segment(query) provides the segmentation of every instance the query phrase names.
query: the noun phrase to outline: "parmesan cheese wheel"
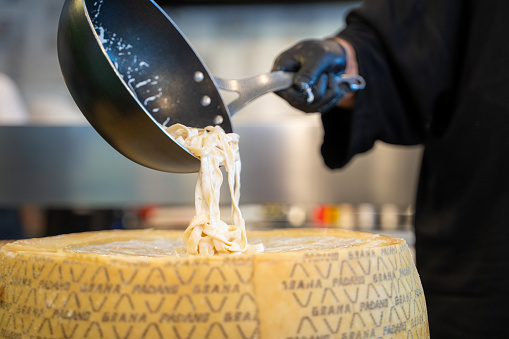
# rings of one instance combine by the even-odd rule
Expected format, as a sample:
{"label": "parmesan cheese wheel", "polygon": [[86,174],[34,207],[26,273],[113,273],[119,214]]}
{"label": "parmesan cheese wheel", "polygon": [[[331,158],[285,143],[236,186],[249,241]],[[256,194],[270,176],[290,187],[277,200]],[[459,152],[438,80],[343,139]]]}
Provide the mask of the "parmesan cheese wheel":
{"label": "parmesan cheese wheel", "polygon": [[0,338],[188,338],[259,338],[294,339],[341,338],[429,338],[429,333],[424,293],[409,250],[404,240],[366,233],[338,230],[299,229],[249,232],[249,243],[264,242],[265,253],[218,256],[186,256],[181,232],[156,230],[103,231],[10,242],[0,249]]}

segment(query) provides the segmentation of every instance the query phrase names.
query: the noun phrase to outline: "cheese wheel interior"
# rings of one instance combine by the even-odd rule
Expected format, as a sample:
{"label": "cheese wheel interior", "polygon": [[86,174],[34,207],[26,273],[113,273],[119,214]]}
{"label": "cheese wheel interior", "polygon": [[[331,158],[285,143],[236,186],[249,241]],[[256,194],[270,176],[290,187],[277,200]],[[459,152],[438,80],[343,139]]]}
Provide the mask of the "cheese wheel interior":
{"label": "cheese wheel interior", "polygon": [[285,230],[249,232],[250,244],[263,243],[266,252],[231,255],[202,256],[198,255],[187,256],[180,231],[142,230],[93,232],[11,242],[0,248],[0,338],[27,337],[92,338],[330,338],[428,338],[429,334],[424,293],[408,247],[404,240],[367,233],[326,229],[292,229]]}

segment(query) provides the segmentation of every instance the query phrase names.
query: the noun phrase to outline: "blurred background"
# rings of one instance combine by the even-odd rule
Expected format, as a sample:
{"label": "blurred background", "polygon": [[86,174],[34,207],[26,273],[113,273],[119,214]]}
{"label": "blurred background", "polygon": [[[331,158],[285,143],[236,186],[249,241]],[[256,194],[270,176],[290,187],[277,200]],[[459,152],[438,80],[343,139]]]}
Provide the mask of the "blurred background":
{"label": "blurred background", "polygon": [[[12,239],[105,229],[150,227],[184,229],[194,214],[194,190],[197,174],[170,174],[147,169],[128,160],[111,148],[88,124],[70,97],[60,72],[56,49],[57,29],[63,0],[0,0],[0,239]],[[413,242],[412,221],[414,200],[421,151],[421,147],[400,147],[379,143],[372,151],[356,157],[344,170],[332,171],[325,167],[320,155],[322,132],[319,116],[301,114],[272,93],[268,94],[247,106],[233,118],[234,129],[241,137],[242,176],[241,207],[248,228],[315,227],[337,227],[384,233],[404,237],[411,246]],[[359,5],[359,1],[181,1],[158,2],[180,28],[214,76],[229,78],[242,78],[270,71],[275,56],[301,39],[326,37],[341,30],[348,11]],[[229,201],[226,184],[222,192],[223,217],[229,219]]]}

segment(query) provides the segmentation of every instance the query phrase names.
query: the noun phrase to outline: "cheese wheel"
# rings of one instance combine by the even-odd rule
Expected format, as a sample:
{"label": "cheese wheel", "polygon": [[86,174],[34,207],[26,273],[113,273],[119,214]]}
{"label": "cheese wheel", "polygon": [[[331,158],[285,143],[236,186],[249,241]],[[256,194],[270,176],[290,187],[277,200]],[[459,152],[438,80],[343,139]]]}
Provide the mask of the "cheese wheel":
{"label": "cheese wheel", "polygon": [[366,233],[328,229],[294,229],[269,231],[253,231],[248,234],[250,243],[264,242],[265,253],[218,256],[186,256],[181,231],[147,230],[101,231],[11,242],[0,248],[0,338],[175,338],[179,339],[208,338],[312,339],[325,338],[429,338],[429,332],[424,293],[408,247],[404,240]]}

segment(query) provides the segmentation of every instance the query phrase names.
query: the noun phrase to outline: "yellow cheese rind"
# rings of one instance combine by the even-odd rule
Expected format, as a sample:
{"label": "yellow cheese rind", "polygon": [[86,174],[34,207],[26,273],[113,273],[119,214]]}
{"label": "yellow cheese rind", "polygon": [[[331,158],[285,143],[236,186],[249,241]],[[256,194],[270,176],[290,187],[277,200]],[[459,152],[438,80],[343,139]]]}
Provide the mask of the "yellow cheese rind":
{"label": "yellow cheese rind", "polygon": [[277,237],[331,237],[362,240],[354,243],[350,242],[333,249],[245,255],[176,257],[170,256],[157,257],[124,255],[107,256],[72,251],[79,247],[116,241],[141,240],[179,240],[183,233],[176,231],[102,231],[12,242],[0,248],[0,338],[28,338],[32,337],[73,338],[275,338],[425,338],[429,337],[425,299],[420,281],[408,248],[404,240],[364,233],[336,230],[308,230],[249,232],[249,238],[269,239]]}

